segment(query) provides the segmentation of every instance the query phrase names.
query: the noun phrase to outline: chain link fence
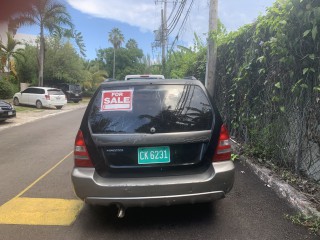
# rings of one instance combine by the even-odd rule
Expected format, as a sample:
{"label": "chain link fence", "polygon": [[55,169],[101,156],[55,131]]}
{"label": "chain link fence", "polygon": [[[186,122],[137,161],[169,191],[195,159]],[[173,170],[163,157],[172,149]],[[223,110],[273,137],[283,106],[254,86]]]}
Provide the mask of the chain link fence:
{"label": "chain link fence", "polygon": [[266,161],[270,161],[278,166],[284,167],[320,182],[320,94],[312,90],[312,85],[302,89],[296,94],[292,93],[292,88],[279,87],[277,95],[281,100],[274,99],[275,94],[274,82],[266,83],[266,79],[273,79],[272,75],[262,79],[248,80],[244,88],[233,91],[234,81],[230,81],[223,77],[218,78],[215,94],[218,106],[224,118],[227,123],[233,137],[244,145],[246,153],[262,159]]}

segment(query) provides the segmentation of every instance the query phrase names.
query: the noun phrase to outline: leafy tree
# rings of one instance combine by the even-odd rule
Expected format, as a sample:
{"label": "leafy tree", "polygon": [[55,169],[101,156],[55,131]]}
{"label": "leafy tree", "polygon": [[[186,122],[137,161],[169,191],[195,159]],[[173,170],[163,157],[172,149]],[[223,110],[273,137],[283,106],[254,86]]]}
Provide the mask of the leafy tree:
{"label": "leafy tree", "polygon": [[132,39],[129,39],[126,44],[126,48],[129,49],[137,49],[138,47],[138,42],[137,44],[136,40]]}
{"label": "leafy tree", "polygon": [[3,68],[2,71],[4,71],[4,67],[8,67],[7,68],[10,73],[12,70],[12,62],[11,64],[12,59],[16,59],[15,60],[19,59],[18,56],[20,56],[24,58],[24,51],[22,48],[18,48],[18,46],[22,44],[20,41],[15,40],[11,34],[9,33],[7,33],[7,44],[5,45],[1,43],[0,44],[0,56],[2,60],[3,64],[4,63],[2,67]]}
{"label": "leafy tree", "polygon": [[24,55],[29,57],[22,58],[21,56],[18,56],[19,59],[16,63],[16,68],[17,76],[20,82],[31,83],[34,85],[38,84],[37,83],[37,79],[38,63],[37,59],[38,59],[38,48],[29,44],[26,44],[25,47],[24,51]]}
{"label": "leafy tree", "polygon": [[[46,56],[44,64],[44,77],[45,85],[56,85],[63,82],[74,83],[78,83],[82,84],[86,79],[87,77],[84,60],[80,57],[76,50],[70,42],[65,42],[61,41],[58,37],[53,37],[46,40]],[[33,84],[37,83],[36,77],[37,73],[37,54],[38,50],[36,46],[26,44],[25,53],[28,57],[25,61],[21,61],[16,64],[17,71],[20,81],[29,82]]]}
{"label": "leafy tree", "polygon": [[86,57],[85,51],[86,53],[84,41],[81,32],[78,32],[74,29],[56,29],[54,33],[53,32],[53,36],[61,40],[62,40],[65,38],[69,41],[73,39],[74,39],[75,42],[81,55],[84,57]]}
{"label": "leafy tree", "polygon": [[44,32],[46,28],[52,34],[54,30],[59,31],[64,26],[68,26],[71,28],[73,27],[70,15],[68,14],[64,5],[56,2],[55,0],[37,0],[28,11],[22,13],[16,18],[11,21],[11,26],[15,26],[18,27],[22,25],[38,25],[40,29],[40,42],[39,65],[39,86],[43,86],[43,79],[45,47],[45,41]]}
{"label": "leafy tree", "polygon": [[116,49],[120,48],[121,45],[124,41],[124,37],[119,28],[113,28],[109,33],[108,40],[113,46],[113,78],[115,78],[115,61],[116,53],[115,55]]}
{"label": "leafy tree", "polygon": [[169,53],[168,60],[166,64],[166,76],[172,78],[182,78],[188,76],[193,76],[200,80],[204,81],[205,76],[206,62],[206,48],[201,39],[195,34],[194,42],[193,46],[188,48],[183,46],[178,46],[177,50]]}
{"label": "leafy tree", "polygon": [[[140,74],[144,69],[145,68],[143,62],[142,63],[143,54],[142,50],[138,48],[134,49],[121,48],[117,50],[117,57],[118,61],[117,68],[115,72],[115,78],[118,79],[124,79],[125,75],[132,74]],[[100,49],[98,53],[99,64],[105,67],[103,68],[107,70],[107,72],[111,72],[112,70],[112,66],[108,63],[112,62],[113,54],[114,53],[113,48],[108,48],[106,49]]]}
{"label": "leafy tree", "polygon": [[51,83],[55,84],[64,82],[73,83],[81,83],[85,81],[84,66],[84,62],[81,58],[77,53],[75,49],[70,42],[61,42],[59,38],[52,38],[46,43],[47,47],[46,51],[47,55],[45,61],[45,79],[47,83],[51,84]]}
{"label": "leafy tree", "polygon": [[85,91],[88,95],[92,95],[94,92],[103,81],[107,78],[108,78],[108,73],[104,70],[100,69],[100,64],[98,60],[93,60],[85,62],[85,73],[86,75],[84,83],[83,81],[83,86],[85,90]]}

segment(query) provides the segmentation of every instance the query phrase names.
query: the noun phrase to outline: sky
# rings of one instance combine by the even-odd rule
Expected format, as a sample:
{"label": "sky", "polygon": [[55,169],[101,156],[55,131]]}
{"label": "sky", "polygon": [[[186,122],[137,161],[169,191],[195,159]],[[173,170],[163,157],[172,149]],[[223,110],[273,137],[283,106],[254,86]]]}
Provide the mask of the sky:
{"label": "sky", "polygon": [[[77,31],[82,33],[86,47],[86,59],[94,59],[96,56],[96,51],[101,48],[113,47],[108,40],[108,33],[115,27],[120,29],[125,38],[125,42],[131,38],[135,39],[145,54],[149,54],[152,59],[157,59],[161,52],[160,48],[153,48],[152,44],[155,40],[154,30],[159,29],[161,20],[161,10],[163,7],[163,0],[60,0],[65,4]],[[195,32],[204,42],[208,31],[209,0],[187,0],[183,13],[181,15],[180,20],[169,36],[169,50],[175,37],[179,36],[178,40],[175,45],[182,45],[187,47],[192,45]],[[246,24],[252,23],[260,15],[265,14],[266,8],[271,6],[277,0],[219,0],[218,16],[228,31],[234,31]],[[39,30],[35,27],[23,27],[18,29],[18,33],[31,34],[39,35]],[[168,0],[167,7],[167,17],[169,17],[174,5],[175,0]],[[186,19],[185,25],[180,27],[190,5],[193,1],[189,16]],[[176,8],[168,21],[169,25],[174,17],[181,0],[179,0]]]}

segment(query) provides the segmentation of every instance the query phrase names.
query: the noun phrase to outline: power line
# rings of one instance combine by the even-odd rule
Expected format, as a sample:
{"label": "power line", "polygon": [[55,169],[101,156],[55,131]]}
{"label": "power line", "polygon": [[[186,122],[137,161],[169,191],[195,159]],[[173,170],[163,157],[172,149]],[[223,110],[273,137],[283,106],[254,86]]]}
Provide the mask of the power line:
{"label": "power line", "polygon": [[184,27],[189,16],[193,5],[194,4],[194,0],[192,0],[190,4],[186,14],[179,29],[177,34],[172,44],[169,52],[171,52],[173,50],[174,46],[174,45],[179,38],[179,36],[181,32],[181,31]]}
{"label": "power line", "polygon": [[169,32],[168,35],[170,35],[175,28],[179,21],[186,4],[187,0],[183,0],[180,4],[179,8],[176,13],[172,21],[168,24],[168,28]]}

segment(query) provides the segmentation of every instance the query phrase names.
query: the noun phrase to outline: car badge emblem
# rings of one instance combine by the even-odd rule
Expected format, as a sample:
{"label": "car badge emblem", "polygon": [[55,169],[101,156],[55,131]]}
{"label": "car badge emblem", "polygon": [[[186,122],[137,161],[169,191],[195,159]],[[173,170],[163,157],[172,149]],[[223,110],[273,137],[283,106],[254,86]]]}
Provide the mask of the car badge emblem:
{"label": "car badge emblem", "polygon": [[150,130],[151,133],[155,133],[156,131],[157,130],[153,127],[151,127]]}

